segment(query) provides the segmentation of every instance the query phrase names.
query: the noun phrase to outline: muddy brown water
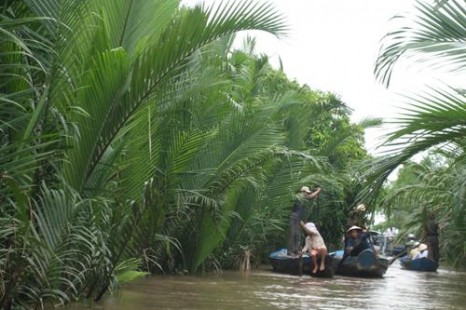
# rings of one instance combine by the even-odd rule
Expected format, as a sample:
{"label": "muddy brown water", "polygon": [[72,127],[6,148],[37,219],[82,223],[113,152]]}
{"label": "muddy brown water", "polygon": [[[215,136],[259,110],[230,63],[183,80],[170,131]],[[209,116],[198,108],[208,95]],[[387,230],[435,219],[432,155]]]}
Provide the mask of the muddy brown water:
{"label": "muddy brown water", "polygon": [[[92,306],[92,309],[139,309],[143,310],[154,309],[304,309],[454,309],[466,309],[466,273],[440,268],[435,274],[402,270],[396,262],[388,270],[383,279],[365,279],[337,276],[331,279],[312,278],[308,276],[293,276],[274,273],[267,266],[249,273],[230,271],[224,272],[220,275],[214,274],[202,276],[154,276],[132,282],[114,294],[107,297],[101,302]],[[90,308],[78,303],[67,308],[76,309]]]}

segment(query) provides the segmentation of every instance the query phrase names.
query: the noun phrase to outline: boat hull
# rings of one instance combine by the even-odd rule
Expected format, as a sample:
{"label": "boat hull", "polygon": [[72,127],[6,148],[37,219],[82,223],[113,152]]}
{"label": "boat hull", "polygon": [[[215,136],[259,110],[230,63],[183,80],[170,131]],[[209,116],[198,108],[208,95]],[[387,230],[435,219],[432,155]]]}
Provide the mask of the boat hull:
{"label": "boat hull", "polygon": [[[332,268],[332,258],[328,255],[327,255],[325,264],[327,268],[323,271],[319,271],[315,274],[310,272],[313,268],[312,261],[309,255],[305,254],[301,257],[294,257],[286,255],[286,249],[281,249],[281,250],[274,252],[269,255],[269,260],[274,272],[286,274],[297,275],[309,275],[317,277],[333,277],[334,272]],[[319,259],[317,263],[320,263]]]}
{"label": "boat hull", "polygon": [[357,277],[378,278],[382,278],[388,268],[389,264],[387,259],[378,257],[372,249],[366,249],[357,256],[348,256],[341,262],[343,254],[343,251],[338,251],[329,254],[333,257],[332,264],[336,274],[341,275]]}
{"label": "boat hull", "polygon": [[430,259],[426,258],[420,258],[418,259],[412,260],[404,262],[401,263],[401,266],[405,269],[415,271],[432,272],[436,272],[439,266],[436,262]]}

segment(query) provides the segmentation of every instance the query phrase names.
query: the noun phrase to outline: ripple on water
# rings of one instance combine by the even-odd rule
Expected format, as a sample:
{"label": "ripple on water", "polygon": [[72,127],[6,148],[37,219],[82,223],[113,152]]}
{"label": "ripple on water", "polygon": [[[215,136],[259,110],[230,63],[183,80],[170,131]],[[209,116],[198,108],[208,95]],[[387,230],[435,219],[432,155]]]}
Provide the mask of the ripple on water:
{"label": "ripple on water", "polygon": [[[94,306],[95,309],[141,309],[200,309],[204,310],[217,309],[373,309],[450,309],[455,310],[466,309],[466,273],[442,269],[435,273],[422,273],[403,270],[395,263],[389,269],[383,279],[362,279],[336,276],[332,279],[324,279],[276,274],[268,270],[259,270],[247,274],[239,272],[225,272],[221,275],[165,277],[156,276],[136,281],[126,286],[116,295],[108,297],[105,301]],[[73,304],[69,309],[82,309],[82,304]]]}

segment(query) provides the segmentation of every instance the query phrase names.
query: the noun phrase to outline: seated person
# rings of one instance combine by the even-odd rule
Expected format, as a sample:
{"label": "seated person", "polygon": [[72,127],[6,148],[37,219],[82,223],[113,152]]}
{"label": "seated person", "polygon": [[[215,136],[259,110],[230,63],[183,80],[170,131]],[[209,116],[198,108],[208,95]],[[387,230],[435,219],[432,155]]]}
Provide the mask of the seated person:
{"label": "seated person", "polygon": [[[304,248],[302,249],[302,253],[309,252],[314,266],[312,273],[316,273],[318,270],[323,271],[325,268],[325,260],[327,253],[327,248],[322,237],[316,227],[314,223],[309,222],[305,224],[301,221],[300,223],[307,235]],[[317,261],[317,255],[321,256],[320,268],[318,268]]]}
{"label": "seated person", "polygon": [[407,235],[406,238],[406,242],[408,245],[412,242],[416,242],[416,236],[413,234],[411,233]]}
{"label": "seated person", "polygon": [[348,237],[346,241],[345,248],[345,256],[357,256],[361,252],[366,249],[371,248],[368,239],[369,237],[367,233],[363,231],[362,227],[356,226],[351,226],[347,231]]}
{"label": "seated person", "polygon": [[411,233],[406,236],[406,241],[404,246],[405,250],[407,253],[408,254],[407,257],[408,259],[410,251],[418,246],[419,246],[420,243],[416,240],[416,236],[413,234]]}
{"label": "seated person", "polygon": [[413,258],[413,260],[423,258],[427,258],[428,256],[427,244],[421,243],[418,248],[419,249],[418,251]]}
{"label": "seated person", "polygon": [[408,259],[410,260],[415,259],[413,258],[417,256],[416,255],[420,252],[419,246],[420,248],[420,242],[416,241],[413,244],[412,242],[410,253],[409,251]]}
{"label": "seated person", "polygon": [[404,251],[408,252],[408,254],[400,258],[400,262],[403,264],[409,262],[407,261],[413,260],[416,255],[420,252],[419,250],[420,242],[414,240],[410,240],[405,246],[406,250]]}

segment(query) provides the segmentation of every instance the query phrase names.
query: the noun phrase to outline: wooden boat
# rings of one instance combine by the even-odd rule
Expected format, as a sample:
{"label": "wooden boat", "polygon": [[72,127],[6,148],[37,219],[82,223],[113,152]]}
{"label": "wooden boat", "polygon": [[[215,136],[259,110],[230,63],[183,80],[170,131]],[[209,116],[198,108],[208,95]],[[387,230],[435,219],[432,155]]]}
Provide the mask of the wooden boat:
{"label": "wooden boat", "polygon": [[405,269],[415,271],[436,272],[439,266],[439,264],[432,260],[428,258],[418,258],[420,259],[416,259],[407,261],[400,261],[401,266]]}
{"label": "wooden boat", "polygon": [[311,259],[309,255],[304,253],[302,257],[295,257],[287,255],[287,249],[280,249],[280,250],[273,252],[269,255],[269,259],[272,266],[274,272],[295,275],[299,275],[303,274],[310,275],[317,277],[333,277],[334,272],[332,266],[331,258],[328,254],[325,261],[326,269],[323,271],[319,271],[315,274],[311,273],[313,266],[311,266]]}
{"label": "wooden boat", "polygon": [[332,258],[332,264],[336,274],[349,276],[360,277],[383,277],[389,265],[387,259],[379,257],[376,254],[372,249],[368,249],[361,251],[358,256],[348,256],[344,258],[343,262],[341,262],[343,256],[343,252],[342,250],[330,253],[330,255]]}

